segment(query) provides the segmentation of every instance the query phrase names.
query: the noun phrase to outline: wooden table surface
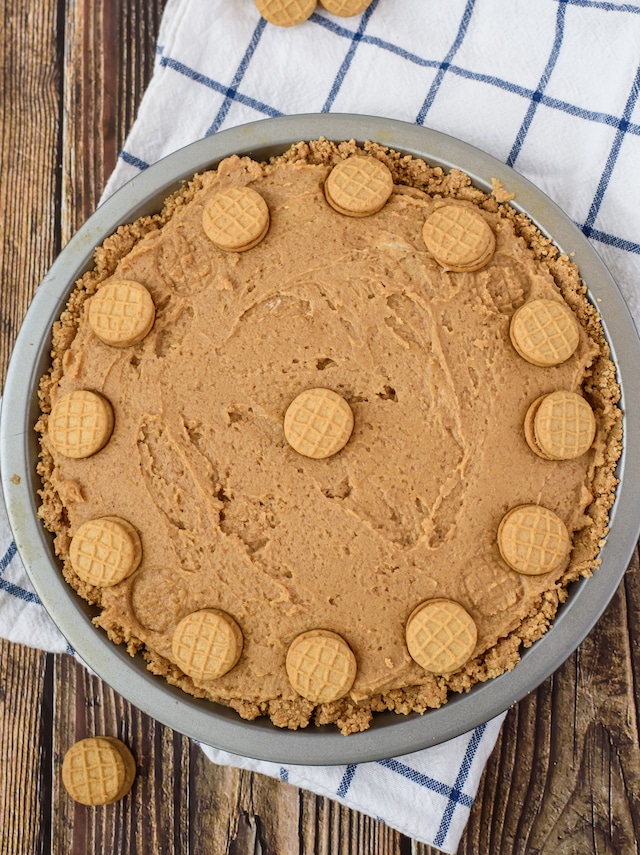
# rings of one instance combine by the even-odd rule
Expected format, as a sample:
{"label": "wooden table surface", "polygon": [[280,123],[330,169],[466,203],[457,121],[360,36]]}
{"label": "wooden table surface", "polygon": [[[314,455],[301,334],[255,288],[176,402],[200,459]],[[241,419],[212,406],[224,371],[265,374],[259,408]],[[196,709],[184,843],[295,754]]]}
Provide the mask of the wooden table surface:
{"label": "wooden table surface", "polygon": [[[132,853],[307,855],[435,855],[436,850],[407,838],[380,823],[325,799],[260,775],[214,766],[191,741],[148,718],[71,659],[4,642],[0,645],[0,855]],[[17,330],[41,278],[69,238],[94,210],[131,124],[153,66],[156,34],[165,0],[4,0],[0,6],[0,255],[1,283],[0,368],[3,381]],[[640,702],[640,575],[637,550],[625,578],[597,627],[554,676],[511,710],[483,777],[459,851],[460,855],[637,853],[640,836],[640,759],[638,717]],[[132,747],[138,762],[138,777],[131,795],[115,805],[93,809],[72,803],[60,783],[60,764],[65,751],[76,739],[99,732],[121,737]]]}

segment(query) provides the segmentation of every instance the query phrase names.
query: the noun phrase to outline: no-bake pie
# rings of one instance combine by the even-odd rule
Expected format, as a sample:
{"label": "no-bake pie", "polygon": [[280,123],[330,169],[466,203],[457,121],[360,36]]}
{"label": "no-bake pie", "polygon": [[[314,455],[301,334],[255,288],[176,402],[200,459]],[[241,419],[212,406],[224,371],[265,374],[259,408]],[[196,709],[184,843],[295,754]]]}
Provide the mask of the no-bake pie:
{"label": "no-bake pie", "polygon": [[146,659],[150,670],[192,694],[233,707],[246,720],[265,714],[280,728],[335,723],[344,734],[366,729],[376,711],[423,712],[516,665],[522,650],[546,632],[572,580],[593,573],[606,535],[621,444],[619,390],[602,327],[575,265],[510,204],[510,196],[496,181],[490,194],[472,185],[469,177],[380,146],[322,140],[300,143],[267,164],[232,155],[167,198],[162,212],[122,227],[95,251],[95,267],[79,280],[53,332],[52,368],[41,382],[41,518],[53,533],[65,580],[97,609],[95,625]]}

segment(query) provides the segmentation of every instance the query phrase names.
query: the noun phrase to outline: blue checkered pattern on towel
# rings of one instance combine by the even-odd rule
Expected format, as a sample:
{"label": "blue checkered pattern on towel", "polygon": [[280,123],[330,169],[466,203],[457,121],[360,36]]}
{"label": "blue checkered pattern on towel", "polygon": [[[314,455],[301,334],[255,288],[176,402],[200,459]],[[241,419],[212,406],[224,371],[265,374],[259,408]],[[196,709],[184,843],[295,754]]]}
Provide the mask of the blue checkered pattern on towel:
{"label": "blue checkered pattern on towel", "polygon": [[375,762],[322,768],[300,766],[278,767],[274,764],[242,758],[202,745],[205,755],[218,764],[237,766],[277,777],[283,781],[339,801],[384,822],[405,834],[448,852],[455,852],[469,814],[484,766],[495,742],[503,717],[500,717],[442,745],[408,755]]}
{"label": "blue checkered pattern on towel", "polygon": [[59,632],[46,613],[30,582],[18,553],[8,522],[4,503],[0,492],[0,636],[7,639],[57,653],[74,653],[73,649]]}
{"label": "blue checkered pattern on towel", "polygon": [[266,117],[303,112],[353,112],[402,119],[449,133],[482,148],[520,171],[556,201],[593,242],[616,277],[637,320],[640,316],[640,298],[633,284],[640,272],[640,212],[629,184],[638,179],[640,159],[640,4],[586,0],[424,0],[374,0],[362,15],[347,19],[334,17],[319,7],[306,23],[284,31],[264,22],[251,0],[169,0],[168,17],[172,23],[161,30],[155,75],[140,113],[143,118],[128,139],[120,165],[106,189],[109,193],[147,164],[193,140],[225,128]]}
{"label": "blue checkered pattern on towel", "polygon": [[[516,168],[555,200],[592,241],[614,274],[640,326],[640,208],[637,203],[640,177],[640,4],[595,0],[374,0],[364,14],[348,19],[335,18],[320,7],[305,24],[287,30],[274,27],[261,19],[252,0],[168,0],[159,36],[155,72],[105,196],[163,156],[199,138],[236,125],[276,115],[329,111],[385,116],[428,126],[474,144]],[[203,745],[203,749],[214,762],[256,770],[336,800],[382,820],[413,838],[455,853],[483,770],[502,722],[502,716],[451,742],[405,757],[346,767],[284,767],[229,754]],[[61,653],[69,647],[46,616],[19,562],[4,515],[0,512],[0,635]]]}

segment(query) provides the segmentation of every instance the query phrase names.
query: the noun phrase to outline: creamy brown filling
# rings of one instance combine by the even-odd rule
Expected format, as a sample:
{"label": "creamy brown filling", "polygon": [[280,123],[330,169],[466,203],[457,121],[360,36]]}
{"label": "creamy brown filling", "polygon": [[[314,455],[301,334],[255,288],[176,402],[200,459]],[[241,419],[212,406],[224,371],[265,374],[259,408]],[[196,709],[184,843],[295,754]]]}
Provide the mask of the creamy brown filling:
{"label": "creamy brown filling", "polygon": [[[509,338],[510,317],[527,299],[564,299],[547,266],[537,259],[496,204],[480,209],[496,237],[496,251],[488,265],[477,272],[445,272],[427,251],[420,232],[436,201],[421,191],[398,186],[382,210],[367,218],[346,218],[327,205],[322,187],[330,167],[297,161],[265,169],[233,157],[217,171],[205,174],[191,204],[179,207],[161,230],[149,231],[117,265],[114,275],[146,285],[156,305],[155,325],[142,343],[120,350],[104,344],[92,333],[83,310],[50,401],[77,388],[98,391],[114,405],[115,429],[106,447],[91,458],[76,461],[55,454],[48,481],[65,503],[70,537],[88,519],[116,514],[141,533],[142,563],[130,578],[100,592],[83,589],[67,565],[66,573],[83,595],[99,600],[103,611],[98,621],[115,639],[145,646],[155,668],[190,690],[219,700],[255,704],[246,714],[265,711],[267,701],[300,702],[284,670],[288,645],[298,634],[317,627],[339,633],[356,653],[357,671],[350,698],[355,703],[392,690],[435,682],[410,658],[404,637],[407,618],[423,600],[446,597],[463,605],[477,625],[476,661],[540,608],[540,601],[566,573],[522,577],[502,562],[495,539],[501,518],[513,506],[534,503],[554,510],[573,534],[589,525],[595,467],[603,462],[613,416],[596,408],[598,429],[593,449],[575,460],[543,460],[532,452],[524,438],[524,418],[532,401],[557,388],[580,392],[599,347],[581,323],[578,350],[564,364],[544,369],[527,363],[514,349]],[[184,615],[208,607],[232,614],[241,628],[245,644],[238,664],[226,675],[195,688],[170,665],[172,633]],[[354,431],[343,450],[318,461],[295,453],[283,434],[284,412],[300,391],[315,387],[331,388],[348,402],[354,414]],[[271,221],[266,237],[250,251],[225,254],[209,241],[202,228],[202,208],[221,187],[250,183],[268,203]]]}

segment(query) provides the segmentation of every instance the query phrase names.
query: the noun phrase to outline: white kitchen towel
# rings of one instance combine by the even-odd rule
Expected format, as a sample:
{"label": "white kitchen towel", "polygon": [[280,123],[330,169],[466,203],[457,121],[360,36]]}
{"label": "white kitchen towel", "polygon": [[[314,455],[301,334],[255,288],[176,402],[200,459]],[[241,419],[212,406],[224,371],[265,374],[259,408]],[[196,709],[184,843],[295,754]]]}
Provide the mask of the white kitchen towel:
{"label": "white kitchen towel", "polygon": [[[374,0],[363,14],[350,18],[336,18],[319,6],[307,22],[289,29],[276,28],[260,17],[252,0],[168,0],[159,36],[155,70],[105,197],[147,166],[184,145],[225,128],[275,115],[330,111],[385,116],[428,126],[468,141],[516,168],[554,199],[593,242],[618,281],[636,321],[640,325],[640,85],[640,5],[589,0]],[[256,770],[332,798],[383,821],[415,839],[454,854],[465,827],[484,765],[496,740],[503,715],[439,747],[379,762],[337,767],[282,767],[201,746],[214,762]],[[22,567],[4,516],[0,511],[0,636],[59,653],[69,647],[46,617]]]}

